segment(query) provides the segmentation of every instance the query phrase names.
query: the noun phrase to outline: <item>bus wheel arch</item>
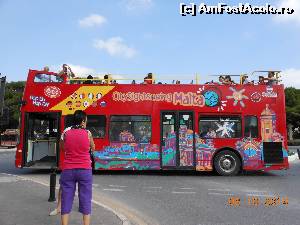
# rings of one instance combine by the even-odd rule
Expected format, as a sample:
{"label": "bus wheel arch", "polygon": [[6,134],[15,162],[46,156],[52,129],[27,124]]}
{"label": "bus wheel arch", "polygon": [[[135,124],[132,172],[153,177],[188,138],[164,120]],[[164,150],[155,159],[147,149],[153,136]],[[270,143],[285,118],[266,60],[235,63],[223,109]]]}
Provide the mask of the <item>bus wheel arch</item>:
{"label": "bus wheel arch", "polygon": [[215,153],[212,159],[213,167],[216,172],[220,175],[225,176],[232,176],[236,175],[242,170],[243,166],[243,162],[242,158],[240,154],[237,150],[234,149],[229,147],[225,147],[225,148],[218,149]]}

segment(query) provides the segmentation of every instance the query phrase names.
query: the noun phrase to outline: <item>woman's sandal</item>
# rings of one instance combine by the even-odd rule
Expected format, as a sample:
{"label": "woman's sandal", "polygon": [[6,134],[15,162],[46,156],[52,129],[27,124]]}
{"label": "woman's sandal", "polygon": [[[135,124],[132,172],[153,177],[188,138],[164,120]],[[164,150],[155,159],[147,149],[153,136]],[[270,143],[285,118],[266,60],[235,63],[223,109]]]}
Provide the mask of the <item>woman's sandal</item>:
{"label": "woman's sandal", "polygon": [[58,210],[57,208],[55,209],[54,210],[50,212],[49,216],[54,216],[60,214],[60,210]]}

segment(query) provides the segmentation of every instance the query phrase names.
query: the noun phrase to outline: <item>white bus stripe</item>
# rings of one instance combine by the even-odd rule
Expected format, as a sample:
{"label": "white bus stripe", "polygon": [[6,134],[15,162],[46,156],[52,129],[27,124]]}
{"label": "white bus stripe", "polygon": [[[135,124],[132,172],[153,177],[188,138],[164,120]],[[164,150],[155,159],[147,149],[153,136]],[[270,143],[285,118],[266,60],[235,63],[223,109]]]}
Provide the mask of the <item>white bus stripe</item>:
{"label": "white bus stripe", "polygon": [[128,187],[128,186],[114,185],[109,185],[110,187],[123,188]]}
{"label": "white bus stripe", "polygon": [[231,196],[235,194],[229,193],[220,193],[212,192],[207,193],[210,195],[218,195]]}
{"label": "white bus stripe", "polygon": [[117,192],[121,192],[125,190],[122,189],[102,189],[105,191],[110,191]]}
{"label": "white bus stripe", "polygon": [[248,196],[251,197],[249,196],[254,197],[277,197],[277,196],[270,194],[247,194],[247,196]]}
{"label": "white bus stripe", "polygon": [[172,194],[196,194],[196,192],[180,192],[172,191]]}
{"label": "white bus stripe", "polygon": [[208,191],[214,191],[225,192],[226,191],[227,192],[232,190],[228,189],[208,189]]}
{"label": "white bus stripe", "polygon": [[195,188],[180,188],[178,189],[187,190],[193,190]]}

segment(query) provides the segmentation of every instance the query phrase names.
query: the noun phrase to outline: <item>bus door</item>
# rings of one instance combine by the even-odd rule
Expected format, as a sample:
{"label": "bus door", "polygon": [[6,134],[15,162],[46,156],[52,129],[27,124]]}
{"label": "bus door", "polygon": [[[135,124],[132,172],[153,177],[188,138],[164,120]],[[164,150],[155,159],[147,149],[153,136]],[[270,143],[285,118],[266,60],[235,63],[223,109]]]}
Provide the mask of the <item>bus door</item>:
{"label": "bus door", "polygon": [[33,113],[26,113],[25,116],[24,141],[23,158],[23,166],[28,167],[43,168],[48,169],[57,167],[58,163],[59,151],[60,127],[60,120],[61,116],[60,113],[39,113],[35,112]]}
{"label": "bus door", "polygon": [[182,169],[180,168],[189,169],[193,169],[195,165],[195,155],[194,132],[194,116],[193,112],[189,111],[162,111],[161,114],[161,163],[163,168],[168,169]]}

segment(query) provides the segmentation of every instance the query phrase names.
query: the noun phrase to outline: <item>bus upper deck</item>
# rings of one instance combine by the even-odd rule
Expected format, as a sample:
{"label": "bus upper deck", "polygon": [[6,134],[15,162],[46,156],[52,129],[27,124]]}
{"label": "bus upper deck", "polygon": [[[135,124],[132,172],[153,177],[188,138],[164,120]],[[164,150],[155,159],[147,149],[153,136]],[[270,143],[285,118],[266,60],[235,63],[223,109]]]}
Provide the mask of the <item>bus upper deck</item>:
{"label": "bus upper deck", "polygon": [[[21,133],[16,155],[16,167],[25,167],[49,168],[60,167],[64,156],[59,150],[58,143],[61,134],[65,127],[70,125],[75,110],[84,110],[88,115],[88,123],[87,128],[92,132],[96,145],[94,169],[130,169],[134,170],[183,169],[192,169],[202,171],[210,171],[214,169],[222,175],[230,175],[235,174],[242,169],[247,170],[261,170],[284,169],[288,168],[284,89],[283,85],[275,84],[271,85],[259,84],[231,84],[225,85],[213,82],[205,84],[169,84],[158,83],[153,85],[153,76],[150,82],[123,84],[118,84],[108,77],[104,79],[63,79],[55,73],[42,71],[30,70],[23,96],[21,111]],[[278,80],[278,73],[274,72]]]}

